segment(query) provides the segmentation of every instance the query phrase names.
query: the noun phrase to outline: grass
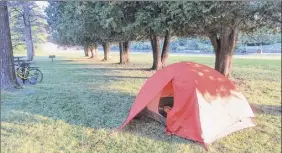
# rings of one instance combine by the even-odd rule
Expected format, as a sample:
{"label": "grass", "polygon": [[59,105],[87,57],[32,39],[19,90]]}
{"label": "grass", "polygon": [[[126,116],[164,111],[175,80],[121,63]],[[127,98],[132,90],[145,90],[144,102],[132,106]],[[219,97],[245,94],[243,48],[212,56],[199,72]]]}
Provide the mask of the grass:
{"label": "grass", "polygon": [[[2,91],[1,96],[1,143],[1,152],[6,153],[20,153],[80,152],[86,153],[95,152],[120,152],[129,153],[142,152],[156,153],[171,152],[176,153],[205,152],[203,148],[196,143],[174,136],[167,136],[164,132],[164,126],[146,117],[131,122],[125,129],[119,132],[112,133],[125,119],[138,91],[144,82],[152,73],[143,69],[151,66],[152,57],[148,54],[131,54],[131,63],[123,66],[118,64],[118,53],[113,53],[110,62],[103,62],[82,57],[82,53],[78,54],[64,54],[58,55],[53,64],[47,56],[36,57],[36,63],[44,74],[43,82],[34,86],[27,86],[23,89],[12,92]],[[281,59],[242,59],[236,58],[233,63],[233,80],[248,100],[255,112],[256,117],[254,121],[258,126],[240,131],[214,142],[210,147],[210,152],[255,152],[260,153],[281,152]],[[170,56],[170,63],[181,61],[193,61],[212,66],[215,59],[211,57],[175,56]]]}

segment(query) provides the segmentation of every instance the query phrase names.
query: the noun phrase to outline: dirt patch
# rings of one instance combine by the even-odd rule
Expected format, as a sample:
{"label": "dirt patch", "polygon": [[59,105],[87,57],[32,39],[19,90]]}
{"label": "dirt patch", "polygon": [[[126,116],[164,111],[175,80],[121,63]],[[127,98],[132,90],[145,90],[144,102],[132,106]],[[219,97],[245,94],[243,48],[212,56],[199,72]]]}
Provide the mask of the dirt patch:
{"label": "dirt patch", "polygon": [[231,81],[235,84],[236,88],[241,89],[250,89],[250,86],[248,84],[248,80],[247,80],[243,78],[232,78]]}
{"label": "dirt patch", "polygon": [[251,104],[251,106],[255,113],[262,114],[267,114],[275,116],[280,116],[281,114],[281,106],[277,105],[271,105],[255,104]]}
{"label": "dirt patch", "polygon": [[241,78],[232,78],[231,80],[236,86],[240,86],[246,83],[245,79]]}

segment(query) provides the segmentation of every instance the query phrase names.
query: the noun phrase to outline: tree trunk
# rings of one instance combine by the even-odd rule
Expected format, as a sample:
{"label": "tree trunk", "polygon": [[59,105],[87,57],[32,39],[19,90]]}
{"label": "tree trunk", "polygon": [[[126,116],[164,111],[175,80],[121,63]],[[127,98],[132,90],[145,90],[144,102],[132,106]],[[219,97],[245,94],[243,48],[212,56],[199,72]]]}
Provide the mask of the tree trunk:
{"label": "tree trunk", "polygon": [[120,52],[120,64],[124,64],[129,62],[129,52],[130,48],[129,50],[130,46],[128,45],[130,45],[128,41],[124,42],[120,42],[119,44]]}
{"label": "tree trunk", "polygon": [[94,46],[93,48],[93,43],[90,43],[88,49],[91,54],[90,57],[91,58],[95,57],[94,56],[93,52]]}
{"label": "tree trunk", "polygon": [[0,34],[1,42],[0,40],[1,58],[1,89],[3,89],[7,90],[12,89],[18,86],[20,86],[19,85],[16,80],[15,70],[14,65],[13,53],[12,46],[10,30],[9,23],[9,19],[7,6],[7,2],[3,1],[0,1]]}
{"label": "tree trunk", "polygon": [[152,49],[152,53],[155,49],[154,39],[153,35],[150,35],[150,40]]}
{"label": "tree trunk", "polygon": [[104,57],[103,61],[108,61],[109,59],[110,45],[108,42],[104,42],[102,45],[104,50]]}
{"label": "tree trunk", "polygon": [[84,53],[87,58],[88,55],[88,43],[85,43],[84,48]]}
{"label": "tree trunk", "polygon": [[120,64],[124,64],[124,47],[123,42],[119,42],[120,58]]}
{"label": "tree trunk", "polygon": [[238,30],[236,29],[232,29],[229,27],[223,27],[220,33],[219,39],[216,34],[209,35],[209,37],[211,41],[214,48],[216,57],[215,60],[215,70],[216,70],[222,74],[227,77],[230,77],[231,75],[232,59],[234,54],[234,50],[235,50],[238,33]]}
{"label": "tree trunk", "polygon": [[93,58],[97,58],[98,56],[98,43],[93,43],[93,56],[92,54]]}
{"label": "tree trunk", "polygon": [[169,31],[167,31],[165,36],[164,41],[162,52],[162,53],[161,57],[162,67],[165,67],[167,64],[168,57],[169,53],[170,41],[170,35]]}
{"label": "tree trunk", "polygon": [[130,45],[130,43],[131,42],[127,41],[125,42],[124,43],[124,50],[125,62],[128,63],[129,61]]}
{"label": "tree trunk", "polygon": [[33,60],[34,52],[34,48],[33,44],[31,28],[30,19],[30,8],[28,2],[24,2],[23,5],[23,18],[25,30],[25,41],[27,49],[27,60],[33,61],[31,60]]}
{"label": "tree trunk", "polygon": [[161,56],[160,47],[160,40],[159,36],[153,35],[151,37],[151,41],[153,56],[153,64],[151,69],[154,70],[158,70],[162,68]]}

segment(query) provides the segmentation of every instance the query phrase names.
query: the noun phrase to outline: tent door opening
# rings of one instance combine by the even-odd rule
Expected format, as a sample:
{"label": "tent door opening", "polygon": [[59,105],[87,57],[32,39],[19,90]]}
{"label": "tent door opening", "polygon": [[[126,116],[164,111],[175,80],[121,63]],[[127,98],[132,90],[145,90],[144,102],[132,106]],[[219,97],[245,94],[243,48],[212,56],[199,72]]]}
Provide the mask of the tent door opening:
{"label": "tent door opening", "polygon": [[159,103],[158,111],[160,115],[161,115],[166,118],[167,117],[167,113],[172,109],[174,102],[174,98],[172,97],[161,97]]}

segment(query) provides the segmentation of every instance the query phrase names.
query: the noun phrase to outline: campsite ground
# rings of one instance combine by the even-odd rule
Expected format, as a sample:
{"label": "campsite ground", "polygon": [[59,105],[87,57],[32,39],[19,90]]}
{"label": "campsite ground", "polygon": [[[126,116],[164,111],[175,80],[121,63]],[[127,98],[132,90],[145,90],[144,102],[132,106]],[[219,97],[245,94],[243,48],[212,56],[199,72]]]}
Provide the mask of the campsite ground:
{"label": "campsite ground", "polygon": [[[151,66],[152,58],[150,54],[131,54],[131,63],[123,66],[118,64],[118,54],[114,53],[109,62],[84,58],[81,53],[63,53],[55,58],[53,65],[47,55],[36,57],[35,61],[44,74],[43,82],[33,86],[26,86],[22,89],[14,92],[1,92],[1,151],[9,153],[18,152],[24,153],[47,152],[125,152],[131,153],[136,152],[171,152],[175,153],[192,152],[205,152],[202,147],[191,141],[182,139],[176,136],[166,136],[162,125],[150,119],[144,118],[131,122],[122,132],[110,133],[124,121],[138,91],[144,82],[153,73],[145,70]],[[233,63],[233,79],[237,86],[247,98],[255,112],[256,117],[254,120],[257,125],[256,127],[243,130],[214,142],[210,147],[210,152],[281,152],[281,59],[244,59],[236,58]],[[214,57],[186,56],[175,55],[170,57],[170,63],[181,61],[194,61],[213,67]]]}

